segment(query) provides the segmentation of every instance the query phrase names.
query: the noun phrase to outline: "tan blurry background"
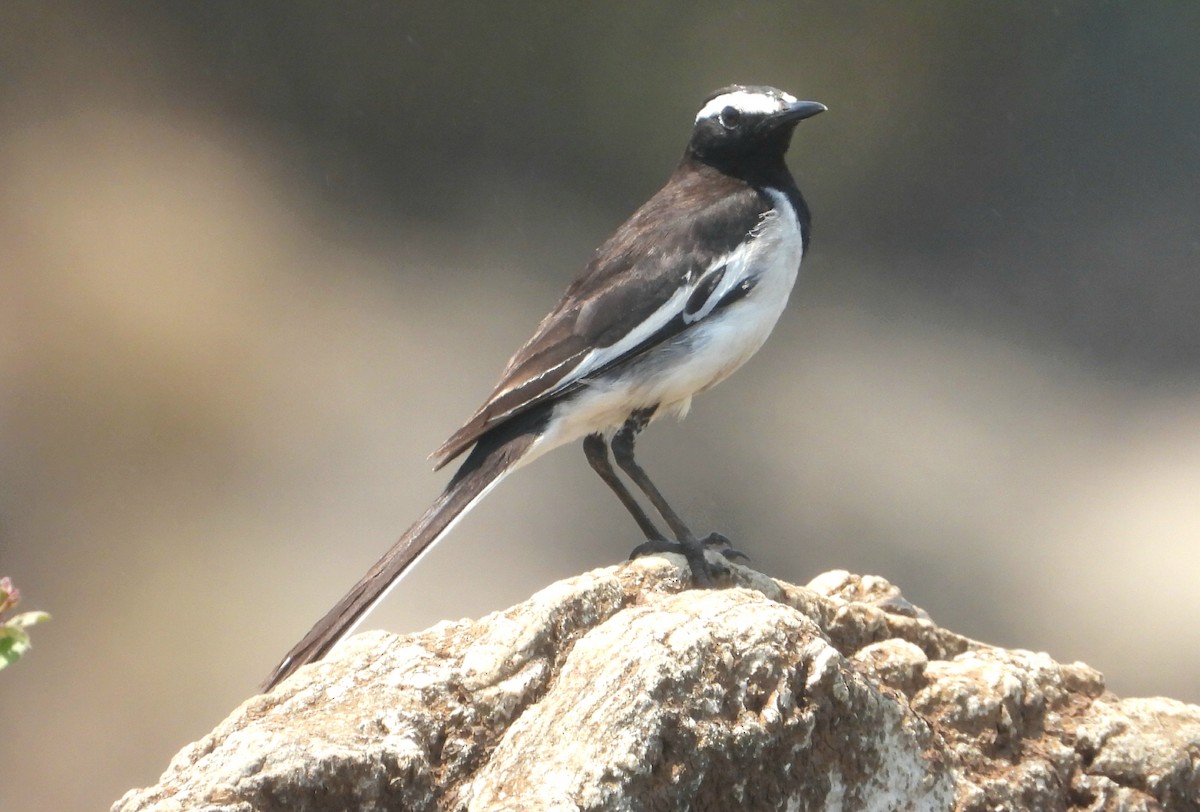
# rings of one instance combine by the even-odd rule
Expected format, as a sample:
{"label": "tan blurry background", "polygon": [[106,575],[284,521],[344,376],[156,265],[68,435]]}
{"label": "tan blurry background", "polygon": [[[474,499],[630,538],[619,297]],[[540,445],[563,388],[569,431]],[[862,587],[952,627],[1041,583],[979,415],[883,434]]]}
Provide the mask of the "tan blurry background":
{"label": "tan blurry background", "polygon": [[[684,425],[660,424],[644,437],[644,461],[687,517],[733,536],[763,571],[798,583],[835,566],[889,577],[939,621],[978,638],[1092,663],[1118,693],[1200,700],[1200,319],[1200,61],[1197,4],[786,3],[545,6],[275,3],[46,4],[5,4],[0,14],[0,569],[23,589],[27,608],[53,612],[28,659],[0,673],[0,803],[4,811],[103,808],[129,787],[154,782],[173,754],[245,699],[280,656],[424,508],[443,483],[424,458],[481,401],[504,363],[593,249],[672,169],[702,96],[729,81],[767,82],[828,104],[831,112],[801,125],[790,160],[816,214],[816,236],[792,305],[768,347],[731,382],[700,399]],[[573,449],[563,449],[509,480],[459,526],[367,623],[402,632],[507,606],[553,580],[617,561],[638,539],[635,527]]]}

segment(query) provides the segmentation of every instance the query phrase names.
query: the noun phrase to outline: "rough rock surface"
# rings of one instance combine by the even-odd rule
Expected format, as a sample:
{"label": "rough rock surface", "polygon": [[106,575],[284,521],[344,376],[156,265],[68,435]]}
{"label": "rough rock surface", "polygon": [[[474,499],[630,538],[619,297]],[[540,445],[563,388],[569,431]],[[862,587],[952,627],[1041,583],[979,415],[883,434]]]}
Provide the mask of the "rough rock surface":
{"label": "rough rock surface", "polygon": [[692,590],[683,560],[669,555],[596,571],[552,585],[516,607],[475,621],[444,622],[416,635],[359,634],[270,693],[249,699],[209,735],[179,752],[156,787],[130,791],[113,810],[719,810],[1165,810],[1200,811],[1200,708],[1165,699],[1119,699],[1106,691],[1101,674],[1083,664],[1059,664],[1045,654],[989,647],[940,628],[883,579],[833,572],[798,588],[734,566],[726,589]]}

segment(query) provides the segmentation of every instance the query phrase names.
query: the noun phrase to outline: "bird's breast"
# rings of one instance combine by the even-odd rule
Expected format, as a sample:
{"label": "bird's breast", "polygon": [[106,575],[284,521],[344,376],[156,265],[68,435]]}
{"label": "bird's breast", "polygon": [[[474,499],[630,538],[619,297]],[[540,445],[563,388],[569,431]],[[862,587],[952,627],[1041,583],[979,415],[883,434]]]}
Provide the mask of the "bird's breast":
{"label": "bird's breast", "polygon": [[803,254],[803,237],[797,214],[785,194],[768,190],[774,206],[759,223],[750,242],[741,274],[754,285],[747,295],[698,325],[690,334],[684,334],[690,343],[692,362],[684,365],[693,368],[694,379],[701,383],[691,394],[706,390],[726,378],[762,347],[783,312],[797,277]]}

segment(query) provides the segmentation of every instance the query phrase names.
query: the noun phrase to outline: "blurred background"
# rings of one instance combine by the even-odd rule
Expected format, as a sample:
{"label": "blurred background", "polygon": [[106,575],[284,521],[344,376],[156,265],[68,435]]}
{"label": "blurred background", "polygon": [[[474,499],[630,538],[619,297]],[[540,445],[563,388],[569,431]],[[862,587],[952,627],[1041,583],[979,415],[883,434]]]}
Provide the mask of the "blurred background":
{"label": "blurred background", "polygon": [[[204,734],[247,697],[281,656],[423,509],[446,481],[424,459],[488,393],[501,368],[593,250],[673,169],[702,98],[727,82],[770,83],[830,108],[799,128],[789,160],[815,213],[815,241],[788,311],[765,350],[730,382],[699,399],[685,424],[658,423],[643,442],[643,461],[695,527],[725,531],[768,573],[800,584],[831,567],[886,576],[942,624],[981,640],[1091,663],[1118,693],[1200,701],[1200,227],[1200,5],[1108,3],[680,3],[530,4],[243,2],[5,3],[0,14],[0,567],[53,622],[34,629],[33,653],[0,675],[0,783],[5,811],[104,808],[128,788],[153,783],[179,748]],[[503,608],[555,580],[619,561],[639,539],[636,528],[575,449],[562,449],[506,481],[425,560],[366,625],[403,631]]]}

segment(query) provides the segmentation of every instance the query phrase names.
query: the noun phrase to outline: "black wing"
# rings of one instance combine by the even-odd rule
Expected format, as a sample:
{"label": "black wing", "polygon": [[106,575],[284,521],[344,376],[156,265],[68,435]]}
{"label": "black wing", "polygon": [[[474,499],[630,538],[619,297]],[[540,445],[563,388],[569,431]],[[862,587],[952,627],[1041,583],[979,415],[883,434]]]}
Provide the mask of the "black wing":
{"label": "black wing", "polygon": [[[720,284],[721,260],[741,244],[772,204],[746,183],[699,164],[683,164],[675,177],[643,206],[600,247],[587,267],[569,286],[559,303],[541,322],[531,339],[510,359],[497,386],[479,410],[431,456],[440,468],[495,426],[548,399],[569,391],[584,377],[630,360],[673,335],[688,324],[687,311],[696,310],[694,295],[706,288],[709,294]],[[587,363],[594,353],[624,342],[626,346],[598,367]]]}

